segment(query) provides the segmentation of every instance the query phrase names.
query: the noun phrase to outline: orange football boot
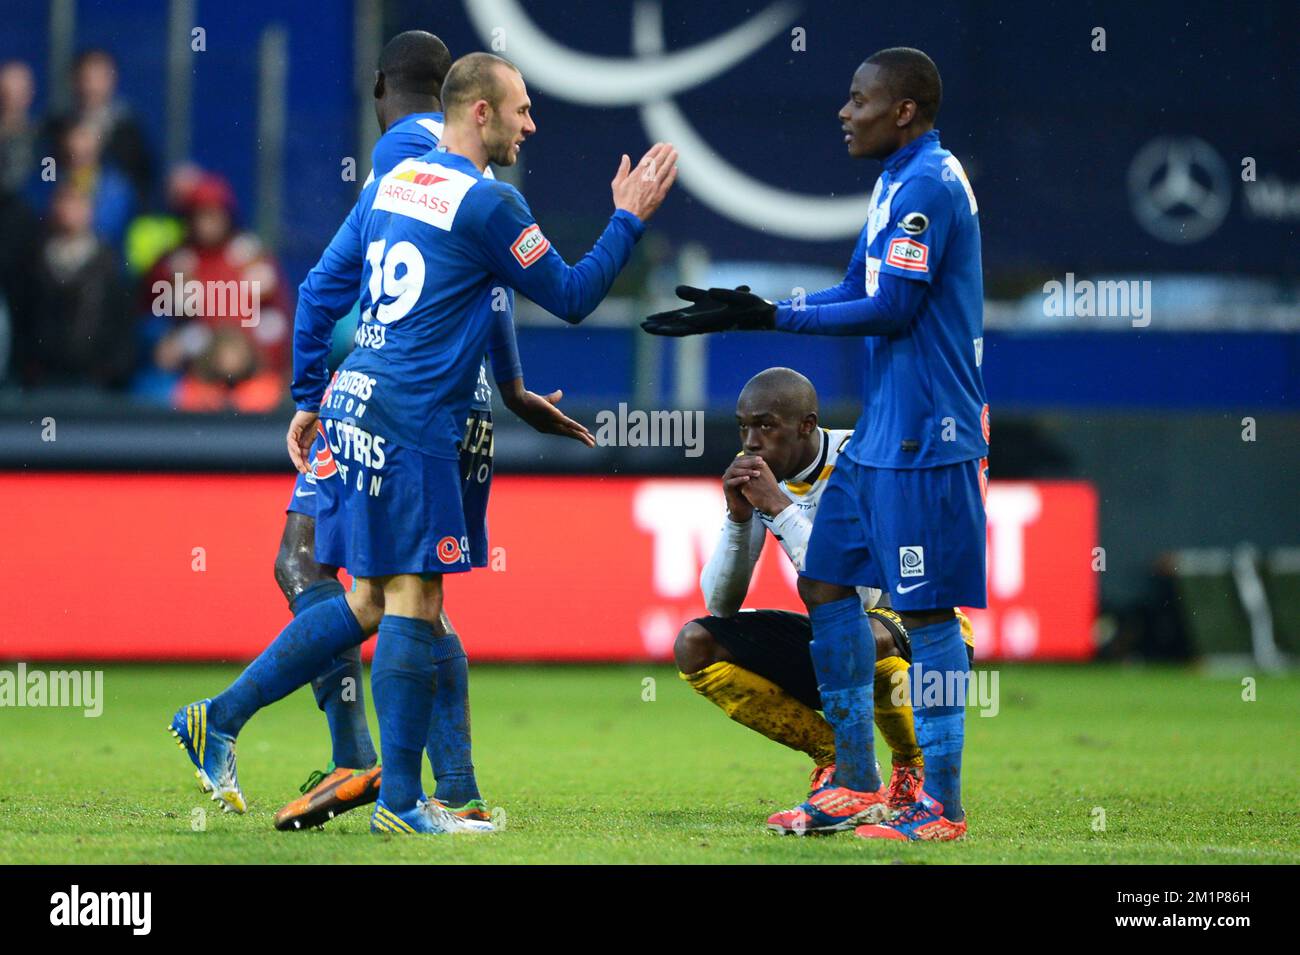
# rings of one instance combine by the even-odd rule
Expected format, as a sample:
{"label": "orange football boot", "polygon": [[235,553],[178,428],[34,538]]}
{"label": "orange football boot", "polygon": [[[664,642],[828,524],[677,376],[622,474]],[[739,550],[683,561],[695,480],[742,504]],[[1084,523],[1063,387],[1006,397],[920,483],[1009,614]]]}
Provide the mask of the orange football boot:
{"label": "orange football boot", "polygon": [[279,810],[274,817],[275,828],[281,832],[321,826],[330,820],[359,806],[375,802],[378,797],[381,779],[381,768],[376,766],[370,769],[332,768],[326,771],[314,771],[300,790],[304,794]]}

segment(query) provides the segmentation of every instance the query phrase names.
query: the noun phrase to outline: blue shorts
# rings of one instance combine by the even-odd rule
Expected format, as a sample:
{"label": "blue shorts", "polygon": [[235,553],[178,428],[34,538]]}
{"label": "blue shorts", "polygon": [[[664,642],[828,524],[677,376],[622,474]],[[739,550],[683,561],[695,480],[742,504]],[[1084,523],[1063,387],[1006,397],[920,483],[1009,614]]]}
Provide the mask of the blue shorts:
{"label": "blue shorts", "polygon": [[[487,510],[494,464],[493,459],[494,442],[491,411],[472,409],[467,420],[465,437],[461,444],[459,465],[462,487],[462,504],[471,566],[480,568],[488,565],[488,541]],[[316,467],[313,458],[313,467],[306,473],[297,473],[293,493],[286,508],[287,513],[298,513],[315,519],[317,512],[317,490]]]}
{"label": "blue shorts", "polygon": [[925,469],[890,469],[866,467],[841,455],[822,495],[814,522],[802,575],[812,579],[849,586],[865,585],[888,591],[894,610],[923,610],[959,606],[986,607],[986,523],[984,497],[987,484],[987,459]]}
{"label": "blue shorts", "polygon": [[355,578],[368,578],[399,574],[443,574],[470,571],[471,563],[457,459],[438,457],[398,446],[343,421],[325,420],[312,449],[317,505],[315,535],[316,560],[321,564],[346,568]]}

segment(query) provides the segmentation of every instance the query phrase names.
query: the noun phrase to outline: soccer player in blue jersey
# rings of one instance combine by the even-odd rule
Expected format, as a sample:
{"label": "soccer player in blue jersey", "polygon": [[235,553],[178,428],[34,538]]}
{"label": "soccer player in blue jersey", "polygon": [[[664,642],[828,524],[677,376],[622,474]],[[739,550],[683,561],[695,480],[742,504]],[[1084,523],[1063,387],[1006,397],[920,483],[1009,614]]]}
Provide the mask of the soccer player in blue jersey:
{"label": "soccer player in blue jersey", "polygon": [[[318,704],[327,717],[332,743],[331,766],[312,774],[302,788],[303,795],[281,808],[274,817],[277,829],[289,830],[321,825],[337,815],[375,800],[380,783],[380,772],[365,713],[359,645],[346,650],[310,683]],[[441,39],[425,31],[407,31],[391,39],[380,55],[374,90],[376,116],[383,133],[374,148],[367,185],[405,159],[424,155],[437,146],[444,125],[439,94],[452,57]],[[426,747],[437,786],[434,796],[461,817],[483,820],[490,818],[474,774],[469,735],[467,657],[445,611],[442,618],[435,713]],[[295,614],[343,593],[336,568],[315,561],[316,478],[310,470],[297,476],[275,565],[276,580]],[[467,421],[460,453],[463,497],[472,564],[487,566],[486,515],[493,456],[491,393],[484,366]],[[555,408],[560,392],[544,398],[525,389],[509,308],[498,311],[488,351],[505,406],[537,430],[595,443],[584,427]],[[345,264],[358,293],[363,262],[358,248],[356,260]]]}
{"label": "soccer player in blue jersey", "polygon": [[[371,676],[385,765],[371,829],[393,833],[439,833],[451,830],[446,809],[420,792],[420,757],[433,708],[444,576],[472,568],[457,468],[457,447],[503,287],[516,288],[565,321],[579,322],[601,302],[676,177],[676,151],[664,143],[652,148],[634,170],[625,155],[611,185],[616,211],[592,251],[571,267],[552,249],[517,189],[483,176],[488,163],[511,165],[524,139],[536,131],[524,79],[509,62],[488,54],[472,54],[454,63],[443,86],[445,126],[441,148],[420,160],[406,160],[367,188],[303,287],[295,333],[295,415],[286,439],[297,468],[315,468],[317,494],[316,559],[323,564],[348,567],[357,587],[300,613],[226,693],[178,713],[172,725],[221,800],[241,799],[234,767],[234,737],[251,713],[306,681],[377,625],[379,637]],[[365,260],[358,345],[328,384],[325,363],[336,301],[354,291],[331,278],[337,259],[351,260],[359,249]],[[204,724],[196,747],[193,723]]]}
{"label": "soccer player in blue jersey", "polygon": [[[858,68],[839,116],[850,157],[880,159],[885,167],[873,190],[868,217],[843,282],[802,299],[771,303],[742,289],[679,289],[691,306],[649,317],[643,326],[654,334],[681,335],[732,330],[776,329],[795,333],[865,337],[864,410],[854,434],[824,492],[798,586],[812,622],[811,654],[827,719],[835,731],[835,776],[797,808],[771,816],[768,825],[794,832],[835,831],[876,815],[884,794],[872,749],[874,640],[853,585],[886,589],[911,638],[914,668],[942,673],[944,688],[964,689],[969,666],[953,605],[985,607],[985,512],[989,418],[981,374],[983,293],[977,203],[961,164],[940,143],[934,121],[943,95],[939,73],[928,55],[908,47],[877,51]],[[936,700],[912,687],[915,724],[926,765],[925,792],[892,821],[855,828],[865,838],[952,840],[967,833],[959,786],[965,714],[960,692]]]}

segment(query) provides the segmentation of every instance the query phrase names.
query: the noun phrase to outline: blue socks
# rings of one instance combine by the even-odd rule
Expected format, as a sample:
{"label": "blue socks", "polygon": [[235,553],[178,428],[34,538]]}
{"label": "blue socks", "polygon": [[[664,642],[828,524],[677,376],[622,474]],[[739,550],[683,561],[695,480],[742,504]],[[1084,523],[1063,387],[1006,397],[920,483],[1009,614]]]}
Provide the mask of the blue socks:
{"label": "blue socks", "polygon": [[340,594],[301,611],[263,652],[249,665],[230,687],[214,698],[209,706],[209,723],[213,727],[234,737],[257,710],[284,697],[329,667],[333,658],[348,648],[358,646],[366,638],[344,597]]}
{"label": "blue socks", "polygon": [[336,579],[317,580],[306,587],[288,602],[290,610],[295,617],[314,606],[346,593],[345,587]]}
{"label": "blue socks", "polygon": [[368,726],[365,705],[360,644],[344,651],[333,659],[327,672],[313,679],[311,684],[318,706],[326,715],[332,742],[332,761],[335,767],[367,769],[375,765],[378,759]]}
{"label": "blue socks", "polygon": [[[314,678],[311,683],[318,706],[326,715],[332,741],[332,762],[337,767],[367,769],[377,763],[377,756],[368,727],[365,708],[360,645],[344,650],[331,661],[326,672]],[[295,616],[324,601],[343,594],[345,588],[336,580],[321,580],[309,585],[290,602],[290,607]]]}
{"label": "blue socks", "polygon": [[810,612],[813,634],[810,651],[821,694],[824,716],[834,729],[836,748],[836,784],[861,792],[875,792],[881,785],[874,754],[873,692],[876,646],[860,600],[856,595],[815,607]]}
{"label": "blue socks", "polygon": [[964,728],[965,701],[970,664],[956,619],[908,631],[913,653],[911,696],[917,739],[925,758],[925,791],[944,805],[944,817],[957,823],[964,818],[960,783]]}
{"label": "blue socks", "polygon": [[435,798],[450,806],[457,807],[481,797],[475,777],[471,754],[470,720],[468,694],[468,666],[466,656],[458,636],[454,633],[434,639],[434,656],[436,664],[436,690],[433,703],[433,717],[428,728],[426,748],[436,783]]}
{"label": "blue socks", "polygon": [[434,708],[434,689],[437,666],[435,655],[436,638],[432,624],[422,620],[385,614],[380,624],[371,677],[379,724],[383,765],[380,798],[389,809],[398,812],[413,810],[423,795],[421,784],[421,757]]}

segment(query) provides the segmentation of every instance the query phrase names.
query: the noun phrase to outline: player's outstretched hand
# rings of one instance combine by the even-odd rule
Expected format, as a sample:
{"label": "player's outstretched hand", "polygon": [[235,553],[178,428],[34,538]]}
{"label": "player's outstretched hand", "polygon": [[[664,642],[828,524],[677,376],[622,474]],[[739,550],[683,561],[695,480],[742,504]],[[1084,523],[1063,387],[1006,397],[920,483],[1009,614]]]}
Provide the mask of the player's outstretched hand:
{"label": "player's outstretched hand", "polygon": [[318,413],[299,410],[295,414],[290,424],[286,438],[289,455],[298,472],[304,473],[308,472],[311,445],[316,440]]}
{"label": "player's outstretched hand", "polygon": [[557,406],[564,394],[561,389],[544,396],[524,390],[511,395],[503,391],[503,399],[511,411],[536,431],[571,438],[591,447],[595,446],[595,438],[583,424],[565,415]]}
{"label": "player's outstretched hand", "polygon": [[776,305],[752,293],[746,285],[734,289],[712,288],[707,290],[686,286],[677,286],[676,295],[692,304],[686,307],[651,315],[641,323],[641,327],[651,334],[673,337],[738,330],[769,330],[775,327]]}
{"label": "player's outstretched hand", "polygon": [[631,212],[643,222],[647,221],[660,206],[676,179],[678,153],[671,144],[656,143],[642,158],[634,169],[631,165],[630,158],[624,153],[611,186],[615,208]]}

